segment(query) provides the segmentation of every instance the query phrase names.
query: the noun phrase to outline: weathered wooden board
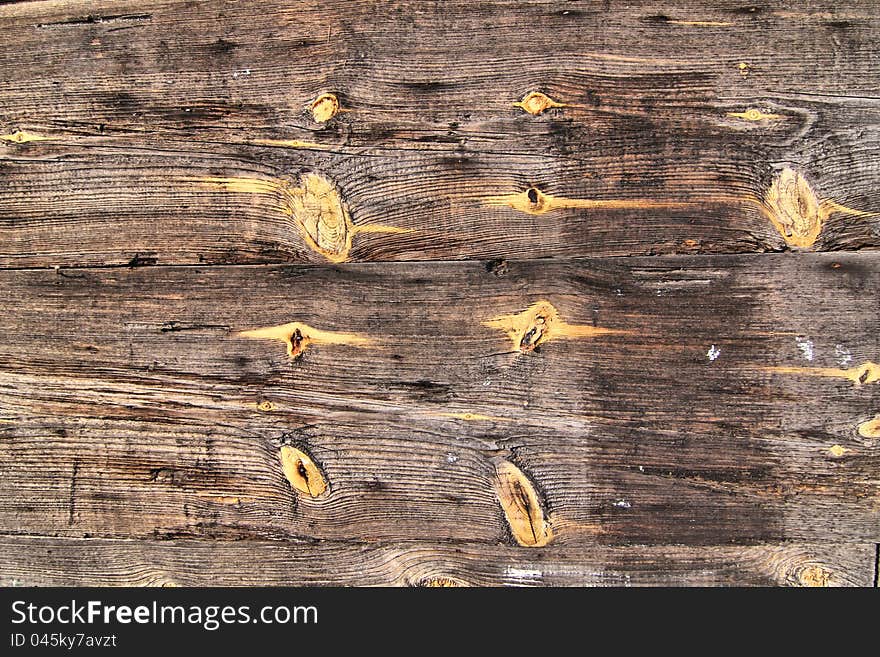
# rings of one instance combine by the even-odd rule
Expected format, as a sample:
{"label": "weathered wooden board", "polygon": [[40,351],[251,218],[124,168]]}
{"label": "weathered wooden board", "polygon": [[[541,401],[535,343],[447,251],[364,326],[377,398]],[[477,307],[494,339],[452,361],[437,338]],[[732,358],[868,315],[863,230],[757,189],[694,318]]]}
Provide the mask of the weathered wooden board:
{"label": "weathered wooden board", "polygon": [[[23,3],[0,8],[2,95],[0,99],[0,231],[0,267],[121,264],[138,255],[163,264],[212,263],[322,262],[271,195],[199,189],[198,177],[244,177],[296,185],[303,171],[320,171],[337,185],[356,226],[389,225],[413,232],[358,235],[347,257],[352,260],[403,260],[767,251],[787,248],[768,216],[767,190],[786,167],[804,176],[827,212],[812,249],[856,249],[880,246],[880,112],[876,47],[880,26],[875,2],[836,4],[810,1],[793,8],[702,3],[669,9],[652,3],[617,6],[593,2],[423,3],[412,2],[256,3]],[[341,111],[318,123],[309,108],[324,93],[335,94]],[[534,115],[513,104],[538,91],[560,105]],[[511,208],[497,197],[526,199],[530,189],[557,200],[542,207]]]}
{"label": "weathered wooden board", "polygon": [[790,545],[722,546],[704,548],[635,546],[629,547],[594,546],[577,550],[554,548],[539,551],[472,544],[449,545],[445,544],[356,545],[323,541],[309,545],[264,541],[212,541],[196,540],[152,541],[26,537],[2,537],[0,547],[6,558],[0,577],[0,585],[205,586],[246,586],[258,581],[266,585],[285,586],[321,585],[398,586],[572,586],[718,585],[871,586],[874,545]]}
{"label": "weathered wooden board", "polygon": [[880,534],[880,103],[880,14],[875,1],[786,3],[522,2],[93,2],[77,1],[0,4],[0,526],[0,584],[363,584],[876,584]]}
{"label": "weathered wooden board", "polygon": [[[503,542],[512,540],[492,480],[497,457],[516,463],[538,492],[557,545],[754,543],[780,541],[876,542],[880,537],[877,429],[864,429],[880,410],[880,389],[871,370],[863,384],[845,377],[880,354],[876,325],[880,269],[869,255],[767,256],[527,262],[244,267],[157,267],[2,272],[0,313],[4,463],[2,525],[23,532],[63,536],[152,537],[198,536]],[[484,322],[523,310],[544,298],[560,315],[534,351],[523,353],[503,331]],[[331,490],[320,499],[304,499],[287,484],[279,459],[279,446],[288,441],[303,448],[321,467]],[[283,341],[245,338],[237,332],[301,321],[304,352],[293,361]],[[313,327],[350,343],[307,345]],[[622,333],[575,336],[599,328]]]}

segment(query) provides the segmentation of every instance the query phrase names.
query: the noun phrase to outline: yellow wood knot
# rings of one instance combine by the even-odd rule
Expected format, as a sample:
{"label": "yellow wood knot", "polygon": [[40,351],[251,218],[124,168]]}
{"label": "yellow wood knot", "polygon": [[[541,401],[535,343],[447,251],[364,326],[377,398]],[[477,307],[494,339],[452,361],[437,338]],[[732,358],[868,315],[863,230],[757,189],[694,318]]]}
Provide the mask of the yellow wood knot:
{"label": "yellow wood knot", "polygon": [[764,370],[770,372],[822,377],[839,378],[850,380],[857,387],[865,384],[869,384],[880,380],[880,365],[870,361],[848,369],[832,368],[818,368],[787,366],[779,366],[764,368]]}
{"label": "yellow wood knot", "polygon": [[534,486],[521,470],[511,462],[499,459],[495,464],[493,483],[496,494],[513,537],[519,545],[527,547],[540,547],[548,544],[553,538],[552,528],[548,522]]}
{"label": "yellow wood knot", "polygon": [[548,109],[553,108],[565,107],[566,105],[557,102],[541,92],[530,92],[524,96],[522,100],[512,105],[518,107],[530,114],[537,115]]}
{"label": "yellow wood knot", "polygon": [[345,262],[349,257],[355,235],[362,233],[408,233],[412,230],[379,224],[355,225],[352,220],[347,205],[333,182],[318,173],[308,173],[301,176],[298,187],[282,179],[242,178],[186,178],[208,188],[243,193],[251,193],[271,197],[281,212],[292,218],[308,247],[331,262]]}
{"label": "yellow wood knot", "polygon": [[312,103],[310,108],[314,121],[319,123],[323,123],[328,121],[338,113],[340,109],[340,105],[337,97],[331,93],[325,93],[318,96]]}
{"label": "yellow wood knot", "polygon": [[813,587],[824,587],[828,586],[832,574],[827,570],[817,565],[813,565],[798,570],[797,575],[797,580],[802,586]]}
{"label": "yellow wood knot", "polygon": [[876,216],[877,213],[858,210],[841,205],[831,200],[820,200],[806,179],[799,173],[789,168],[784,168],[774,179],[764,198],[764,211],[774,226],[790,246],[801,248],[812,247],[822,230],[824,224],[833,213],[840,213],[862,217]]}
{"label": "yellow wood knot", "polygon": [[765,113],[758,109],[752,108],[742,112],[728,112],[727,116],[734,118],[739,118],[745,120],[754,122],[776,120],[784,118],[782,115],[770,113]]}
{"label": "yellow wood knot", "polygon": [[310,173],[303,176],[300,181],[300,187],[292,189],[290,193],[290,211],[300,224],[311,247],[330,260],[346,259],[351,248],[353,234],[352,224],[348,210],[336,188],[329,180],[319,175]]}
{"label": "yellow wood knot", "polygon": [[863,437],[871,439],[880,438],[880,414],[872,419],[859,424],[858,429],[858,433]]}
{"label": "yellow wood knot", "polygon": [[851,450],[845,448],[838,444],[834,444],[827,450],[832,456],[836,457],[840,457]]}
{"label": "yellow wood knot", "polygon": [[0,140],[18,144],[37,141],[43,141],[50,140],[51,138],[19,130],[17,130],[10,134],[6,134],[0,135]]}
{"label": "yellow wood knot", "polygon": [[524,353],[533,351],[540,345],[554,339],[567,339],[588,338],[600,335],[617,334],[630,334],[630,331],[603,328],[585,325],[577,325],[569,324],[560,319],[558,311],[549,301],[539,300],[522,312],[498,317],[482,322],[483,326],[503,331],[514,345],[514,349]]}
{"label": "yellow wood knot", "polygon": [[276,410],[275,404],[267,400],[263,400],[257,404],[257,410],[265,412],[270,412]]}
{"label": "yellow wood knot", "polygon": [[285,445],[280,448],[280,458],[284,475],[294,489],[312,497],[320,497],[328,488],[324,475],[309,455],[293,446]]}
{"label": "yellow wood knot", "polygon": [[822,226],[819,201],[806,179],[794,170],[785,167],[772,183],[765,196],[765,202],[770,212],[769,216],[773,224],[789,245],[805,248],[812,246],[820,233]]}
{"label": "yellow wood knot", "polygon": [[420,580],[416,585],[420,587],[467,587],[468,584],[456,579],[446,576],[436,576],[434,577],[430,577]]}
{"label": "yellow wood knot", "polygon": [[370,340],[356,333],[327,331],[320,330],[299,322],[292,322],[286,324],[243,331],[237,334],[241,337],[262,340],[274,340],[284,342],[287,347],[287,354],[292,360],[300,357],[304,351],[312,345],[346,345],[358,347],[364,347],[371,344]]}

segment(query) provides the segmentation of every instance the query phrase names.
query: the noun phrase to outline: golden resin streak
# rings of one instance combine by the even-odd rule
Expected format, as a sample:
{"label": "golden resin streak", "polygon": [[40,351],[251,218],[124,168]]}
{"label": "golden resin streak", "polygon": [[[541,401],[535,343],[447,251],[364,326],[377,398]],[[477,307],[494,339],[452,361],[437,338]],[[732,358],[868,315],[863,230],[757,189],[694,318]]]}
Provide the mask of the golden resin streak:
{"label": "golden resin streak", "polygon": [[538,547],[546,545],[552,540],[553,533],[550,525],[547,521],[533,484],[522,472],[519,468],[509,461],[499,460],[495,462],[493,483],[496,494],[514,538],[519,545],[527,547]]}
{"label": "golden resin streak", "polygon": [[409,229],[380,224],[366,224],[352,227],[353,234],[368,233],[380,233],[403,234],[414,232],[413,229]]}
{"label": "golden resin streak", "polygon": [[548,96],[540,92],[530,92],[520,101],[512,105],[518,107],[530,114],[537,115],[548,109],[566,107],[566,105],[555,101]]}
{"label": "golden resin streak", "polygon": [[283,445],[280,450],[280,458],[284,474],[293,488],[311,497],[318,497],[326,491],[328,486],[324,475],[308,454],[290,445]]}
{"label": "golden resin streak", "polygon": [[783,115],[769,113],[765,113],[760,110],[752,108],[742,112],[728,112],[727,117],[737,118],[749,121],[755,122],[769,120],[777,120],[785,118]]}
{"label": "golden resin streak", "polygon": [[310,345],[345,345],[363,347],[371,344],[367,338],[355,333],[325,331],[319,330],[299,322],[292,322],[287,324],[276,326],[244,331],[237,334],[241,337],[263,340],[274,340],[284,342],[287,347],[287,354],[293,359],[298,358]]}
{"label": "golden resin streak", "polygon": [[483,202],[489,206],[506,206],[529,214],[538,215],[562,208],[604,209],[636,209],[679,208],[694,205],[687,202],[668,202],[639,199],[581,199],[558,197],[543,193],[533,188],[523,192],[504,195],[486,197]]}
{"label": "golden resin streak", "polygon": [[244,502],[250,502],[254,501],[254,497],[247,497],[223,495],[202,491],[197,491],[196,495],[215,503],[234,506],[238,505]]}
{"label": "golden resin streak", "polygon": [[523,312],[499,317],[482,322],[483,326],[503,331],[513,343],[514,349],[523,352],[530,352],[540,345],[554,339],[567,339],[588,338],[602,335],[617,334],[631,334],[630,331],[569,324],[560,319],[558,311],[549,301],[539,300]]}
{"label": "golden resin streak", "polygon": [[871,439],[880,438],[880,414],[871,420],[859,424],[858,429],[858,433],[863,437]]}
{"label": "golden resin streak", "polygon": [[39,141],[47,141],[52,139],[51,137],[47,137],[19,130],[9,134],[0,135],[0,140],[18,144]]}
{"label": "golden resin streak", "polygon": [[409,233],[413,230],[378,224],[355,225],[345,204],[335,186],[331,181],[316,173],[308,173],[301,176],[298,187],[279,179],[230,177],[186,178],[206,188],[241,193],[257,194],[272,197],[283,214],[293,218],[304,240],[309,248],[325,257],[328,261],[336,263],[346,261],[350,253],[354,236],[360,233]]}
{"label": "golden resin streak", "polygon": [[832,214],[839,213],[862,217],[878,216],[876,212],[867,212],[846,207],[831,200],[820,200],[812,188],[803,176],[790,168],[785,168],[776,176],[759,207],[790,246],[801,248],[811,248],[820,234],[824,224]]}
{"label": "golden resin streak", "polygon": [[849,449],[845,448],[838,444],[834,444],[827,450],[831,455],[835,457],[839,457],[850,451]]}
{"label": "golden resin streak", "polygon": [[869,361],[849,369],[831,368],[817,368],[790,366],[780,366],[763,368],[768,372],[788,374],[797,374],[811,376],[848,379],[858,386],[875,382],[880,380],[880,365]]}
{"label": "golden resin streak", "polygon": [[256,139],[249,143],[257,145],[276,147],[280,147],[315,150],[329,150],[336,147],[335,146],[306,141],[294,140]]}

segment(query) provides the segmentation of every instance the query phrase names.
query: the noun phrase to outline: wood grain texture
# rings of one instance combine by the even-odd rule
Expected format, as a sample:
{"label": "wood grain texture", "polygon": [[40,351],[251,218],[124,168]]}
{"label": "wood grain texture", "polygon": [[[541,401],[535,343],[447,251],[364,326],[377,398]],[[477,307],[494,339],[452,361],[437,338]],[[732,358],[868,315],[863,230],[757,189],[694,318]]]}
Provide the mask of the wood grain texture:
{"label": "wood grain texture", "polygon": [[0,585],[83,586],[249,586],[254,580],[270,586],[315,586],[338,585],[365,586],[719,586],[872,586],[873,545],[789,545],[717,546],[704,548],[640,546],[620,547],[595,546],[578,550],[547,548],[540,551],[470,544],[452,546],[441,544],[381,544],[359,545],[329,542],[304,545],[277,542],[180,540],[156,541],[89,539],[65,539],[0,536],[0,548],[8,556],[0,568]]}
{"label": "wood grain texture", "polygon": [[[880,114],[876,52],[880,23],[873,1],[851,3],[845,8],[812,0],[793,9],[784,3],[751,7],[709,2],[665,9],[653,3],[538,2],[482,3],[348,2],[330,6],[313,2],[221,3],[23,3],[0,8],[4,93],[0,101],[0,153],[0,267],[123,264],[138,255],[163,264],[325,262],[306,242],[271,198],[254,194],[208,192],[180,179],[241,176],[295,183],[305,172],[318,172],[336,182],[357,226],[391,224],[412,233],[359,235],[347,257],[356,261],[776,251],[790,248],[766,215],[765,195],[786,166],[802,174],[820,198],[864,214],[832,213],[811,249],[824,250],[875,248],[880,244]],[[493,197],[527,193],[528,189],[589,205],[565,204],[539,217],[486,202]],[[529,92],[541,92],[558,105],[534,115],[516,105]],[[319,123],[311,110],[317,99],[332,91],[340,111]]]}
{"label": "wood grain texture", "polygon": [[[880,354],[876,317],[880,272],[873,256],[817,254],[538,262],[351,265],[333,266],[163,267],[14,271],[0,273],[0,306],[3,460],[7,465],[0,516],[6,529],[63,536],[245,538],[512,542],[494,489],[492,458],[506,457],[529,478],[541,499],[557,545],[754,543],[780,541],[876,542],[879,538],[878,443],[857,430],[880,409],[880,385],[811,374],[813,369],[869,361]],[[515,349],[508,334],[481,321],[526,310],[537,297],[551,300],[563,321],[621,332],[547,342],[528,352]],[[375,346],[315,345],[292,360],[283,342],[242,338],[238,331],[290,322],[368,336]],[[303,448],[323,472],[330,490],[320,499],[298,498],[281,470],[278,451],[284,443]]]}
{"label": "wood grain texture", "polygon": [[880,185],[880,19],[875,0],[737,3],[564,2],[560,0],[268,2],[55,0],[0,4],[0,496],[0,584],[700,585],[876,585],[880,536]]}

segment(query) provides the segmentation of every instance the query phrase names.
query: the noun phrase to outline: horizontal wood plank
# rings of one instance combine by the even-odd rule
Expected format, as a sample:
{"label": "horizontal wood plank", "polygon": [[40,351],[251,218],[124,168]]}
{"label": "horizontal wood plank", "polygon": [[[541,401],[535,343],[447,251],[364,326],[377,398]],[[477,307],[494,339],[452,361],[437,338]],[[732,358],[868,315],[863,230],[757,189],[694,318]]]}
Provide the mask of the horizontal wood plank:
{"label": "horizontal wood plank", "polygon": [[[755,543],[781,541],[877,542],[880,496],[875,418],[880,406],[874,375],[857,369],[880,355],[876,313],[879,270],[871,255],[606,259],[608,260],[255,267],[156,267],[2,272],[0,397],[4,496],[0,524],[6,531],[67,536],[245,538],[510,542],[511,509],[503,509],[492,483],[500,461],[513,463],[535,489],[554,545]],[[278,450],[287,443],[312,457],[329,491],[312,500],[285,479]],[[528,308],[543,300],[559,314],[540,323],[549,338],[522,348],[525,329],[512,340],[500,326],[528,315]],[[240,332],[289,324],[282,337],[300,331],[295,360],[284,341],[241,336]]]}
{"label": "horizontal wood plank", "polygon": [[880,20],[875,1],[735,4],[713,0],[690,3],[556,1],[223,2],[75,0],[0,4],[0,496],[0,584],[705,585],[876,585],[880,536],[880,260],[880,78],[876,48]]}
{"label": "horizontal wood plank", "polygon": [[9,556],[0,565],[0,584],[7,586],[174,586],[247,586],[257,581],[270,586],[314,586],[337,585],[370,586],[833,586],[872,586],[874,549],[872,545],[760,545],[739,547],[715,546],[702,548],[641,546],[623,547],[593,546],[579,550],[549,549],[540,552],[478,545],[410,544],[382,544],[360,545],[324,542],[308,546],[274,542],[185,540],[163,541],[58,539],[0,536],[3,553]]}
{"label": "horizontal wood plank", "polygon": [[[319,171],[336,185],[356,227],[388,225],[412,232],[356,234],[348,261],[764,252],[789,248],[768,217],[767,191],[783,170],[797,171],[829,213],[810,248],[821,251],[880,247],[880,112],[875,44],[880,24],[873,2],[837,4],[811,1],[793,10],[784,2],[749,9],[707,2],[664,9],[652,2],[601,6],[593,2],[383,3],[255,3],[113,2],[22,3],[0,8],[0,66],[5,80],[0,110],[0,267],[120,264],[138,257],[161,264],[323,262],[272,195],[201,189],[192,180],[207,177],[241,177],[296,186],[304,172]],[[496,197],[526,196],[531,190],[558,200],[539,215],[512,208]],[[309,108],[324,93],[335,94],[341,111],[318,123]],[[540,92],[559,105],[534,115],[515,105],[530,92]]]}

